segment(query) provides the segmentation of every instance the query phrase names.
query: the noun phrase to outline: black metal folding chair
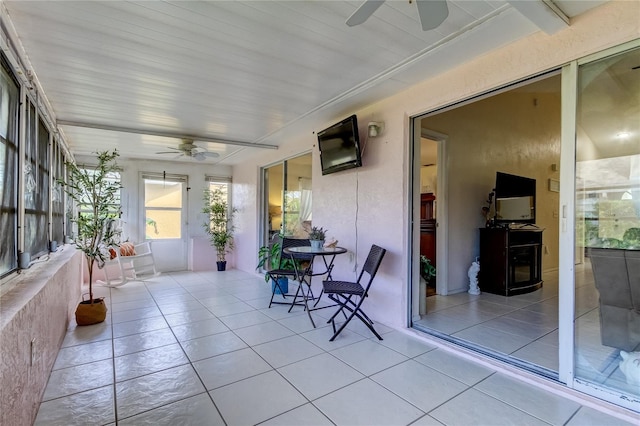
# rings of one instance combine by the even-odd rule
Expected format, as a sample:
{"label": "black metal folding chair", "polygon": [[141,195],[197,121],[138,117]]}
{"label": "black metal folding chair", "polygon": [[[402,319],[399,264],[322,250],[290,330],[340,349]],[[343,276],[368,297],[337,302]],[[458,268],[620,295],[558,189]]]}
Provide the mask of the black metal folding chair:
{"label": "black metal folding chair", "polygon": [[[284,250],[291,247],[310,246],[309,239],[299,239],[282,237],[280,251],[280,267],[266,272],[270,280],[273,280],[272,293],[269,308],[273,304],[288,304],[296,303],[296,297],[299,291],[299,287],[295,294],[286,294],[281,287],[279,279],[284,278],[290,279],[298,281],[302,281],[301,272],[302,274],[306,268],[300,268],[293,262],[302,262],[309,261],[310,257],[302,255],[293,257],[289,254],[285,253]],[[287,296],[294,297],[293,301],[288,301],[282,302],[273,300],[277,289],[285,300]],[[291,259],[291,263],[286,261]]]}
{"label": "black metal folding chair", "polygon": [[[334,333],[330,340],[331,342],[338,336],[351,320],[354,316],[360,319],[374,334],[379,340],[383,340],[373,326],[373,322],[364,312],[361,307],[366,297],[383,258],[386,252],[386,250],[376,245],[372,245],[364,265],[360,273],[356,282],[338,281],[323,281],[323,291],[328,297],[339,305],[339,308],[327,322],[332,324]],[[345,317],[345,321],[336,332],[335,319],[341,312]],[[365,271],[370,278],[365,288],[361,284],[361,280]],[[345,310],[350,312],[349,316],[345,312]]]}

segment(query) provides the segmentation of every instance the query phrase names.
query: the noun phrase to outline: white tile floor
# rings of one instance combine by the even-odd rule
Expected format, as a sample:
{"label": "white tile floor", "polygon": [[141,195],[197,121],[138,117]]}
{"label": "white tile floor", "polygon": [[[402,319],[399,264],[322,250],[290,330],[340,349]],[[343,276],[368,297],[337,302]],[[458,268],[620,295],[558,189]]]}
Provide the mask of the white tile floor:
{"label": "white tile floor", "polygon": [[306,314],[299,308],[288,314],[285,305],[267,308],[271,289],[261,278],[233,270],[224,272],[165,274],[145,282],[132,282],[118,289],[98,288],[110,306],[106,323],[69,329],[52,372],[35,423],[39,425],[260,425],[470,425],[529,424],[586,425],[625,424],[620,420],[457,357],[420,340],[378,324],[376,328],[385,338],[379,342],[365,327],[354,322],[333,342],[328,342],[333,330],[322,320],[332,313],[330,309],[312,312],[319,328],[313,329]]}
{"label": "white tile floor", "polygon": [[[458,338],[504,355],[558,372],[558,278],[556,272],[545,274],[543,288],[531,293],[508,297],[487,293],[476,295],[461,293],[448,296],[432,296],[427,298],[427,313],[415,324],[424,329],[431,329]],[[577,353],[576,368],[577,377],[581,377],[637,397],[640,393],[638,387],[628,383],[619,368],[620,357],[618,349],[601,345],[598,296],[588,258],[585,264],[576,265],[576,301],[575,328]]]}

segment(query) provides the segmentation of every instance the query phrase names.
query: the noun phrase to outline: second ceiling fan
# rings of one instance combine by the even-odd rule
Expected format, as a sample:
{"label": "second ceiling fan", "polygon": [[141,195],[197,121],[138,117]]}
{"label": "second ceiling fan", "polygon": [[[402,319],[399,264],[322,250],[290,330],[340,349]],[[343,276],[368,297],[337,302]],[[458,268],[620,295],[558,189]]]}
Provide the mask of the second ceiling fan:
{"label": "second ceiling fan", "polygon": [[[446,0],[409,0],[409,3],[415,2],[418,10],[418,12],[423,32],[437,28],[448,16],[449,12]],[[363,23],[383,4],[385,0],[365,0],[365,2],[350,16],[346,22],[347,26],[355,26]]]}
{"label": "second ceiling fan", "polygon": [[199,161],[203,161],[207,158],[215,158],[219,156],[219,154],[214,152],[210,152],[205,148],[200,147],[194,144],[194,141],[190,139],[183,139],[181,143],[178,146],[178,148],[169,147],[172,151],[156,152],[156,154],[178,154],[176,158],[178,157],[187,156],[195,159]]}

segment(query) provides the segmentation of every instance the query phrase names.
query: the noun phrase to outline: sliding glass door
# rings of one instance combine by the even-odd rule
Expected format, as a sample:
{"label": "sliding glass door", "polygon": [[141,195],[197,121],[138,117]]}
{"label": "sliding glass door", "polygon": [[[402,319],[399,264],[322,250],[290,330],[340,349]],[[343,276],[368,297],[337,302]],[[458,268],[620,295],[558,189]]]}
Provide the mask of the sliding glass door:
{"label": "sliding glass door", "polygon": [[577,385],[596,390],[600,395],[610,395],[616,401],[637,409],[640,398],[640,326],[640,69],[640,48],[636,48],[580,64],[577,69],[575,152],[575,264],[574,377]]}
{"label": "sliding glass door", "polygon": [[270,240],[273,236],[281,234],[286,236],[301,237],[306,237],[311,225],[312,215],[312,157],[309,153],[282,162],[263,169],[263,187],[265,240]]}

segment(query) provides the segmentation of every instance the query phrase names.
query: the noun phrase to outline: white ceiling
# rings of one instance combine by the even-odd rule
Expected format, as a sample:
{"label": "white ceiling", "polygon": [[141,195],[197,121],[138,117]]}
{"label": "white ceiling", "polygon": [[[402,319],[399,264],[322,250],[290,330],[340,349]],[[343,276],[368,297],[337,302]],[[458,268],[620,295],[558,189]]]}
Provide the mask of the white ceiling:
{"label": "white ceiling", "polygon": [[[566,25],[539,0],[507,2],[500,0],[448,1],[449,16],[436,30],[421,31],[416,6],[408,1],[386,1],[364,24],[350,28],[344,23],[362,1],[216,1],[200,2],[178,1],[2,1],[11,24],[6,28],[19,38],[9,42],[9,49],[26,51],[21,60],[34,72],[34,85],[46,93],[53,115],[73,153],[83,155],[104,149],[118,148],[123,158],[173,159],[173,154],[154,154],[179,145],[181,136],[193,137],[198,145],[221,155],[204,161],[232,166],[259,152],[258,144],[277,146],[288,133],[311,130],[308,123],[327,123],[384,96],[388,96],[472,58],[541,30],[552,32]],[[570,18],[604,1],[562,1],[553,2]],[[237,141],[249,146],[219,143],[215,140]],[[185,156],[176,161],[195,161]]]}

